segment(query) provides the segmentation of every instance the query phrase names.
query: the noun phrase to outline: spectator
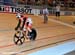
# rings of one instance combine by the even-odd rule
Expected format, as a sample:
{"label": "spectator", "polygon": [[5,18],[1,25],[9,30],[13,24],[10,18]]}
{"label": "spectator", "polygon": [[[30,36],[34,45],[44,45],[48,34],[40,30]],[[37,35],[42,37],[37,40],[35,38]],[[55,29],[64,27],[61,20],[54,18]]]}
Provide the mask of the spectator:
{"label": "spectator", "polygon": [[60,16],[60,5],[57,5],[56,8],[56,18],[59,18]]}
{"label": "spectator", "polygon": [[44,21],[44,23],[47,23],[48,21],[48,17],[47,16],[49,13],[48,9],[46,8],[44,9],[43,9]]}

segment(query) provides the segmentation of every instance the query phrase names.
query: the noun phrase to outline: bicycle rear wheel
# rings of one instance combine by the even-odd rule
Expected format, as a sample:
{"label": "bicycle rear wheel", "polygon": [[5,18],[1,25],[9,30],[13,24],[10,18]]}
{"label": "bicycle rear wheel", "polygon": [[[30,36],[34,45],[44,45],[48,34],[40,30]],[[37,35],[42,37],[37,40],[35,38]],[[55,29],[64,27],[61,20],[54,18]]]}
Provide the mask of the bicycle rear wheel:
{"label": "bicycle rear wheel", "polygon": [[29,31],[28,34],[30,34],[30,40],[34,41],[35,39],[36,41],[37,34],[36,30],[33,28],[32,27],[32,32],[30,33]]}

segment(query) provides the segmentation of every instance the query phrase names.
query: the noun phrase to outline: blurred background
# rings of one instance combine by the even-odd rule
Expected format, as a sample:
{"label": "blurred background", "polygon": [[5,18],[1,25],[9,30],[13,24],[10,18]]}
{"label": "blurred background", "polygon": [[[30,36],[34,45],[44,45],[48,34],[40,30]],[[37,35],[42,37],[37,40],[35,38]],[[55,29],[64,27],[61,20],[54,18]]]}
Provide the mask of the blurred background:
{"label": "blurred background", "polygon": [[75,6],[75,0],[0,0],[0,5],[21,5],[19,4],[24,5],[34,5],[35,7],[35,5],[39,6],[46,5],[50,7],[52,7],[59,3],[62,7],[69,7],[74,8]]}
{"label": "blurred background", "polygon": [[[54,15],[55,14],[55,10],[57,9],[55,7],[56,7],[56,5],[60,5],[61,6],[60,11],[61,11],[61,15],[75,15],[75,12],[74,12],[75,11],[75,0],[0,0],[0,7],[1,7],[0,11],[4,5],[13,6],[13,7],[23,7],[23,8],[31,8],[31,9],[37,9],[40,10],[40,13],[39,14],[42,14],[42,10],[44,7],[47,7],[49,11],[49,14]],[[63,12],[63,11],[65,11]],[[63,13],[65,13],[63,14]],[[36,12],[37,13],[37,12]]]}
{"label": "blurred background", "polygon": [[60,5],[62,8],[63,11],[64,9],[67,10],[65,9],[71,10],[75,10],[74,7],[75,9],[75,0],[0,0],[0,5],[7,5],[14,6],[19,5],[23,5],[27,6],[25,5],[34,6],[47,6],[48,8],[56,6],[57,4],[61,4]]}

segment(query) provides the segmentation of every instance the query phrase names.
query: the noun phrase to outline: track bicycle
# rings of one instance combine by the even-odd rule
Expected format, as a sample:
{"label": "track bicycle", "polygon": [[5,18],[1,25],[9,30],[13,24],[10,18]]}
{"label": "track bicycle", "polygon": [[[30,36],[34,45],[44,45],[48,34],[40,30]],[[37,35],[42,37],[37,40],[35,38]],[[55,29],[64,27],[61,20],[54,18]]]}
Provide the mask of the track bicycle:
{"label": "track bicycle", "polygon": [[[17,31],[16,32],[14,35],[14,39],[13,37],[14,41],[14,43],[17,45],[21,45],[25,42],[25,38],[26,36],[24,32],[20,29]],[[31,35],[30,36],[28,39],[31,41],[35,41],[37,36],[37,32],[36,32],[35,28],[30,29],[32,30],[31,34],[28,30],[27,35]]]}

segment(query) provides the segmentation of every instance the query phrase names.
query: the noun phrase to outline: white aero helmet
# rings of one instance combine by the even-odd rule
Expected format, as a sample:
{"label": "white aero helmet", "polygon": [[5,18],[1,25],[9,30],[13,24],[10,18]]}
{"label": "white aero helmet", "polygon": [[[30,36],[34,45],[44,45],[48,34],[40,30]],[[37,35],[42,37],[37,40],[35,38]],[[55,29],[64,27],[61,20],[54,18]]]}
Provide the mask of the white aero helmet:
{"label": "white aero helmet", "polygon": [[16,17],[19,18],[21,18],[21,14],[19,13],[17,13]]}

